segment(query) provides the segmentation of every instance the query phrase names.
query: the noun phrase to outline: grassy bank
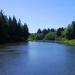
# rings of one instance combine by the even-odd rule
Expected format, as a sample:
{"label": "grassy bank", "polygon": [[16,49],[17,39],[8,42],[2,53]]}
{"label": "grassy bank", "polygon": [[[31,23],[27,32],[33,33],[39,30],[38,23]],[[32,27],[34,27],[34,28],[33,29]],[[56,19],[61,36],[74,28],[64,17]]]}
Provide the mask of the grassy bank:
{"label": "grassy bank", "polygon": [[[58,43],[67,45],[74,46],[75,46],[75,39],[71,40],[65,39],[56,40],[58,39],[54,40],[41,40],[44,41],[54,41]],[[29,39],[28,41],[41,41],[39,40],[33,40]]]}
{"label": "grassy bank", "polygon": [[61,40],[57,42],[60,43],[68,45],[75,46],[75,39],[71,40],[63,39],[65,40]]}

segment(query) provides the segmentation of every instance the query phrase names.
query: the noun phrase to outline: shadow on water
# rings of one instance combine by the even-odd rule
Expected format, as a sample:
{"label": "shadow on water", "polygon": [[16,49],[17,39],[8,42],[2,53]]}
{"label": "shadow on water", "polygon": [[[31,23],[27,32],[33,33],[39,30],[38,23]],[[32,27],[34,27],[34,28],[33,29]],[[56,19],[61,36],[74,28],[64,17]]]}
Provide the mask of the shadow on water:
{"label": "shadow on water", "polygon": [[23,43],[17,44],[11,44],[6,47],[2,48],[0,48],[0,75],[75,75],[75,47],[63,45],[51,42],[51,44],[48,40],[48,42],[41,42],[43,41],[39,42],[40,41],[36,42]]}
{"label": "shadow on water", "polygon": [[[11,44],[6,46],[8,47],[1,47],[0,50],[0,75],[14,75],[15,74],[17,73],[13,72],[15,73],[13,74],[14,73],[11,74],[11,72],[11,69],[13,71],[14,69],[15,72],[16,69],[17,67],[17,71],[20,66],[21,68],[23,61],[25,65],[25,63],[27,63],[28,58],[27,60],[28,56],[28,43],[21,43],[17,44]],[[26,60],[23,60],[24,59]]]}
{"label": "shadow on water", "polygon": [[[0,45],[0,52],[16,52],[17,48],[19,48],[20,45],[20,47],[23,46],[27,46],[28,44],[28,42],[24,43],[26,42],[21,42],[23,43],[10,43],[2,45]],[[16,48],[16,49],[15,50],[15,48]]]}

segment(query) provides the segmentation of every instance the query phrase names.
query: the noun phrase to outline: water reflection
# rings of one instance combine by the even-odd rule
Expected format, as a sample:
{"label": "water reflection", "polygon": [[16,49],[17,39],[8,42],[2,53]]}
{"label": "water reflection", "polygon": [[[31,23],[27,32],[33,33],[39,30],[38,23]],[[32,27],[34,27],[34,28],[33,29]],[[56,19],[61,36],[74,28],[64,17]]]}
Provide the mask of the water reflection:
{"label": "water reflection", "polygon": [[[21,68],[26,65],[27,62],[28,60],[28,47],[26,46],[28,44],[12,45],[12,46],[11,45],[6,48],[2,49],[3,51],[0,52],[0,75],[16,75],[18,71],[19,72],[19,68]],[[24,49],[24,47],[26,48]],[[26,47],[25,47],[26,46]],[[24,63],[24,64],[23,63]],[[22,67],[21,67],[22,66]]]}
{"label": "water reflection", "polygon": [[6,48],[1,48],[0,51],[1,51],[0,54],[0,75],[75,75],[75,47],[63,45],[55,43],[45,42],[31,42],[27,43],[15,44],[11,45],[13,44],[7,46]]}

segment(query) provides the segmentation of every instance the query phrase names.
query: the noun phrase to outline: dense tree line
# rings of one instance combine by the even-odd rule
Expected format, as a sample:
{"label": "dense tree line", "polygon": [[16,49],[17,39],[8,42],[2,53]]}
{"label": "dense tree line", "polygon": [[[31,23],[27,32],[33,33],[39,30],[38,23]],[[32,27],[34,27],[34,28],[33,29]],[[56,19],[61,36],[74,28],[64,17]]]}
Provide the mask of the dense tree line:
{"label": "dense tree line", "polygon": [[73,22],[67,26],[69,27],[65,28],[62,27],[57,29],[50,28],[52,29],[47,28],[49,29],[42,29],[44,30],[38,29],[37,33],[33,34],[30,35],[30,39],[33,40],[57,40],[66,39],[70,40],[75,39],[75,21],[71,21]]}
{"label": "dense tree line", "polygon": [[37,33],[31,34],[29,38],[29,39],[34,40],[54,40],[55,38],[55,34],[56,30],[52,28],[53,29],[48,29],[50,28],[46,29],[42,29],[44,30],[38,29]]}
{"label": "dense tree line", "polygon": [[8,17],[4,14],[2,10],[0,12],[0,43],[16,42],[25,41],[27,41],[28,40],[28,36],[29,36],[29,40],[56,40],[66,39],[70,40],[75,39],[75,21],[71,21],[73,22],[69,24],[68,27],[64,28],[63,27],[56,29],[53,28],[49,29],[51,28],[40,30],[42,29],[38,29],[37,33],[30,34],[30,37],[29,34],[28,28],[26,23],[22,24],[20,18],[18,22],[15,17],[14,15],[13,18],[9,17]]}
{"label": "dense tree line", "polygon": [[15,17],[14,15],[13,18],[9,17],[9,18],[4,14],[2,10],[0,12],[0,43],[14,42],[25,41],[27,41],[29,33],[28,30],[27,24],[22,25],[24,24],[22,24],[20,18],[18,22]]}

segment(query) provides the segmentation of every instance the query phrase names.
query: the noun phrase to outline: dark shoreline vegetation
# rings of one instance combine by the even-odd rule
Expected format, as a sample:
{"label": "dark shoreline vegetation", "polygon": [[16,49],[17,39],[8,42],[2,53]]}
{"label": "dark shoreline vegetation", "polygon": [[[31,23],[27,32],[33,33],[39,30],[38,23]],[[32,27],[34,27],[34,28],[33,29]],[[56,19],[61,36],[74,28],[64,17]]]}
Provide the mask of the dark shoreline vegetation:
{"label": "dark shoreline vegetation", "polygon": [[0,12],[0,44],[13,43],[25,41],[26,42],[28,38],[29,34],[28,28],[26,23],[22,24],[20,18],[18,22],[15,17],[14,15],[13,18],[9,17],[8,17],[4,14],[2,10]]}
{"label": "dark shoreline vegetation", "polygon": [[26,42],[30,40],[30,41],[45,40],[52,40],[58,42],[56,43],[61,43],[69,45],[75,45],[75,21],[71,21],[73,22],[67,26],[69,27],[63,28],[63,27],[56,29],[53,28],[49,29],[51,28],[40,30],[42,29],[37,29],[39,30],[35,33],[29,33],[29,31],[28,27],[26,23],[22,24],[20,18],[18,22],[15,17],[14,15],[12,19],[10,16],[8,17],[4,14],[2,10],[0,12],[0,44],[3,45],[1,44],[13,43]]}

